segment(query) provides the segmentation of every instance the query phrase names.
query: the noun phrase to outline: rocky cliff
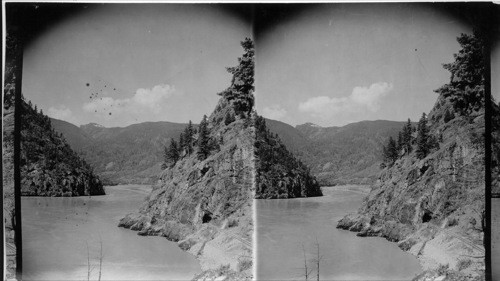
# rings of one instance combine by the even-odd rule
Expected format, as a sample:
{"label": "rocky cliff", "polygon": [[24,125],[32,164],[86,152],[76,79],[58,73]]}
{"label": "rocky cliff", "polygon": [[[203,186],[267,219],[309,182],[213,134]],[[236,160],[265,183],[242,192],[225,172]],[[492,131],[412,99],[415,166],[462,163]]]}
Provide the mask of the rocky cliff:
{"label": "rocky cliff", "polygon": [[349,215],[340,220],[337,227],[357,232],[359,236],[381,236],[398,243],[399,247],[417,256],[421,261],[424,269],[439,270],[465,277],[477,277],[484,274],[484,249],[483,245],[484,195],[484,110],[480,109],[467,116],[458,116],[446,122],[444,118],[446,111],[452,111],[450,100],[441,96],[429,116],[431,134],[442,136],[441,147],[423,159],[418,159],[414,153],[399,159],[390,167],[384,169],[357,213]]}
{"label": "rocky cliff", "polygon": [[156,235],[163,236],[172,241],[178,241],[181,248],[195,255],[199,258],[203,270],[213,270],[228,265],[231,270],[238,273],[239,279],[251,278],[252,262],[252,240],[253,226],[252,217],[254,168],[254,138],[253,115],[242,118],[236,114],[235,121],[226,125],[223,118],[228,114],[235,115],[234,109],[228,101],[222,98],[216,109],[208,119],[208,128],[210,132],[210,138],[219,141],[219,148],[204,159],[200,160],[197,154],[186,155],[173,166],[164,170],[158,182],[144,204],[137,213],[128,215],[120,221],[119,226],[139,231],[139,235]]}
{"label": "rocky cliff", "polygon": [[238,59],[239,66],[227,68],[233,76],[231,86],[221,93],[221,98],[213,113],[208,118],[204,117],[197,130],[189,125],[181,135],[178,144],[174,139],[166,152],[166,161],[159,180],[144,204],[137,213],[130,214],[120,220],[119,226],[139,231],[139,235],[158,235],[179,243],[179,247],[195,255],[200,261],[203,272],[194,279],[207,280],[226,278],[248,280],[252,279],[252,254],[254,179],[255,154],[254,149],[255,134],[253,104],[254,46],[249,38],[241,43],[246,53]]}
{"label": "rocky cliff", "polygon": [[177,242],[182,249],[195,255],[200,261],[203,272],[194,278],[198,280],[248,280],[252,278],[253,203],[253,198],[288,198],[321,195],[319,186],[303,164],[296,160],[276,136],[267,130],[264,119],[258,116],[253,109],[254,102],[253,97],[254,54],[253,43],[248,39],[241,43],[246,53],[238,59],[239,66],[227,68],[233,76],[231,86],[218,95],[222,96],[210,117],[204,118],[196,128],[189,125],[181,134],[178,142],[172,140],[165,152],[166,160],[159,180],[139,211],[128,215],[120,220],[119,226],[139,231],[139,235],[158,235]]}
{"label": "rocky cliff", "polygon": [[[484,37],[475,30],[472,35],[462,34],[456,39],[462,48],[454,57],[456,61],[442,66],[451,72],[450,82],[435,90],[439,95],[436,103],[426,119],[424,114],[418,126],[416,142],[407,142],[401,151],[389,154],[389,166],[382,171],[377,182],[373,185],[357,214],[348,215],[338,222],[338,227],[358,232],[358,236],[381,236],[398,243],[399,247],[419,257],[425,271],[414,280],[484,280],[485,266],[484,261],[485,255],[483,237],[485,226],[485,145],[485,107],[484,74],[486,62],[483,56]],[[385,151],[394,151],[394,144],[391,149]]]}

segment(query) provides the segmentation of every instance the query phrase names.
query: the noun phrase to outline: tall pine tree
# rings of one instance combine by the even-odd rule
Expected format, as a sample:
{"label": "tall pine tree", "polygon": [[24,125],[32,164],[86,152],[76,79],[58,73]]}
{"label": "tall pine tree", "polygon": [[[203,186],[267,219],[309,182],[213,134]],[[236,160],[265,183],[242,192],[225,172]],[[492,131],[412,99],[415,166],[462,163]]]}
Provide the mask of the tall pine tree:
{"label": "tall pine tree", "polygon": [[165,147],[164,151],[165,161],[166,164],[170,164],[172,167],[180,158],[180,149],[177,143],[174,139],[171,139],[171,141],[169,147]]}
{"label": "tall pine tree", "polygon": [[484,78],[485,66],[483,53],[484,43],[482,35],[475,29],[472,35],[462,34],[456,39],[462,48],[458,53],[454,55],[455,61],[451,63],[442,65],[446,70],[450,71],[451,75],[450,83],[444,85],[435,91],[445,97],[449,97],[453,104],[455,109],[462,115],[484,107]]}
{"label": "tall pine tree", "polygon": [[198,159],[203,160],[207,158],[210,153],[210,139],[208,127],[207,117],[205,114],[202,121],[200,124],[199,128],[197,146],[198,144],[198,149],[197,153]]}
{"label": "tall pine tree", "polygon": [[244,112],[249,113],[252,109],[254,105],[254,98],[253,94],[254,88],[254,44],[252,40],[247,38],[240,43],[245,52],[242,57],[238,58],[239,65],[235,67],[228,67],[227,71],[233,75],[231,86],[219,94],[234,104],[235,112],[241,116],[244,116]]}
{"label": "tall pine tree", "polygon": [[420,159],[421,159],[425,158],[428,154],[430,149],[429,146],[429,130],[427,126],[427,118],[425,113],[423,113],[422,116],[419,121],[417,131],[417,143],[416,156]]}
{"label": "tall pine tree", "polygon": [[387,162],[391,164],[395,162],[396,161],[398,157],[398,153],[396,141],[391,137],[390,137],[388,141],[388,142],[387,146],[383,147],[384,158],[385,162]]}
{"label": "tall pine tree", "polygon": [[184,136],[185,148],[187,154],[190,155],[193,153],[193,139],[195,131],[192,124],[191,120],[190,119],[188,125],[186,128],[184,132]]}
{"label": "tall pine tree", "polygon": [[403,129],[403,148],[405,149],[405,153],[407,154],[411,153],[412,149],[412,136],[413,130],[412,126],[411,121],[409,118],[404,128]]}

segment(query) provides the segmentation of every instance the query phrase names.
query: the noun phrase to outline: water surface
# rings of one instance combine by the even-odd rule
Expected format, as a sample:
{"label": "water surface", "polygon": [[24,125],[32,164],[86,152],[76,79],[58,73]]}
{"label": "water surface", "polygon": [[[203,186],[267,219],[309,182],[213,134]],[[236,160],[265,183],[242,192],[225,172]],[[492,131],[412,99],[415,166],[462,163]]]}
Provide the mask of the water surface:
{"label": "water surface", "polygon": [[98,280],[101,240],[103,249],[102,280],[189,280],[200,271],[200,266],[194,256],[182,251],[176,244],[161,237],[138,237],[137,232],[117,227],[120,218],[138,209],[143,202],[150,189],[144,186],[129,185],[106,187],[106,196],[64,198],[42,197],[22,197],[23,258],[23,280],[87,280],[88,260],[90,256],[91,280]]}
{"label": "water surface", "polygon": [[[320,255],[322,259],[320,266],[320,274],[321,280],[410,280],[422,270],[416,257],[399,249],[396,244],[379,237],[364,238],[358,237],[352,232],[335,229],[337,221],[347,213],[357,211],[365,194],[359,192],[359,187],[351,186],[323,188],[324,197],[272,200],[257,200],[257,276],[259,280],[304,280],[304,261],[302,249],[303,244],[306,254],[306,259],[310,261],[316,257],[316,238],[320,248]],[[316,271],[312,271],[313,279],[316,280]],[[312,262],[308,266],[314,266]]]}

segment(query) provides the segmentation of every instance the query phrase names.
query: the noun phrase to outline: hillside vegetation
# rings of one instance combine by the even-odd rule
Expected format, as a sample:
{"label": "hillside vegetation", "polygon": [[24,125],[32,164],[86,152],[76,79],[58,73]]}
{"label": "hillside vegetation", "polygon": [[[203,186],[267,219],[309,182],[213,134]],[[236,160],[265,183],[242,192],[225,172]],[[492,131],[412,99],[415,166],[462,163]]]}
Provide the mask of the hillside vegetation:
{"label": "hillside vegetation", "polygon": [[[161,169],[164,147],[169,144],[170,139],[177,139],[187,124],[164,122],[146,122],[123,127],[106,128],[94,123],[83,125],[79,127],[65,121],[55,119],[51,119],[54,129],[64,135],[70,145],[91,165],[102,180],[104,184],[151,184],[156,182]],[[196,128],[197,124],[192,126]]]}
{"label": "hillside vegetation", "polygon": [[[22,110],[21,131],[21,194],[24,196],[70,196],[93,195],[104,195],[104,189],[100,180],[93,172],[92,167],[75,152],[71,148],[62,135],[53,129],[50,119],[29,102],[23,101],[21,105]],[[6,100],[13,106],[13,96],[7,95]]]}
{"label": "hillside vegetation", "polygon": [[383,157],[382,144],[386,142],[389,137],[396,137],[399,130],[406,124],[402,122],[380,120],[374,121],[363,121],[346,125],[341,127],[322,127],[309,123],[293,127],[282,122],[271,120],[265,120],[270,131],[278,135],[289,150],[311,169],[311,173],[317,178],[320,185],[325,186],[347,184],[369,184],[374,183],[380,170],[380,161]]}
{"label": "hillside vegetation", "polygon": [[396,142],[393,138],[384,148],[386,153],[384,169],[357,213],[348,215],[340,220],[337,227],[357,232],[359,236],[381,236],[398,243],[399,247],[417,256],[426,271],[415,280],[431,280],[444,276],[449,280],[481,280],[484,276],[484,252],[483,239],[485,206],[484,157],[484,86],[482,54],[482,41],[475,35],[462,34],[458,40],[462,47],[454,63],[443,65],[451,72],[452,76],[449,83],[437,90],[439,96],[432,110],[427,116],[423,114],[416,129],[410,124],[404,127]]}
{"label": "hillside vegetation", "polygon": [[255,121],[256,137],[255,135],[256,165],[256,198],[279,199],[302,197],[322,196],[321,189],[314,176],[311,175],[309,168],[305,165],[292,154],[281,141],[280,137],[272,132],[266,127],[266,123],[264,118],[257,116]]}

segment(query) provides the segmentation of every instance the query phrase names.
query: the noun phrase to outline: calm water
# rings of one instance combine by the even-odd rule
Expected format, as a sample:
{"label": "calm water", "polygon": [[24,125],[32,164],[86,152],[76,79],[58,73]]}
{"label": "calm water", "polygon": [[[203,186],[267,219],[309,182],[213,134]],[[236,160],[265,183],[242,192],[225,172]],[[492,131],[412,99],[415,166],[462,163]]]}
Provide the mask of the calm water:
{"label": "calm water", "polygon": [[[417,259],[410,254],[400,250],[395,243],[389,242],[382,238],[359,238],[352,232],[335,229],[337,221],[346,213],[356,211],[360,205],[364,195],[357,192],[342,190],[333,187],[322,189],[325,196],[314,198],[279,200],[257,200],[257,238],[258,243],[257,258],[257,275],[259,280],[303,279],[303,258],[302,245],[304,245],[308,260],[312,259],[315,252],[315,246],[316,238],[320,246],[320,253],[323,257],[320,268],[320,276],[322,280],[410,280],[422,270]],[[314,279],[316,278],[316,272],[312,272]]]}
{"label": "calm water", "polygon": [[[103,253],[102,280],[189,280],[201,270],[195,257],[179,249],[177,244],[160,237],[139,237],[136,232],[117,227],[119,219],[128,213],[135,211],[142,203],[149,190],[146,186],[120,186],[106,187],[107,196],[68,198],[22,197],[23,245],[23,276],[25,280],[87,280],[87,259],[90,255],[92,269],[91,280],[97,280],[99,271],[100,241],[102,241]],[[87,243],[89,248],[89,255],[87,255]]]}

